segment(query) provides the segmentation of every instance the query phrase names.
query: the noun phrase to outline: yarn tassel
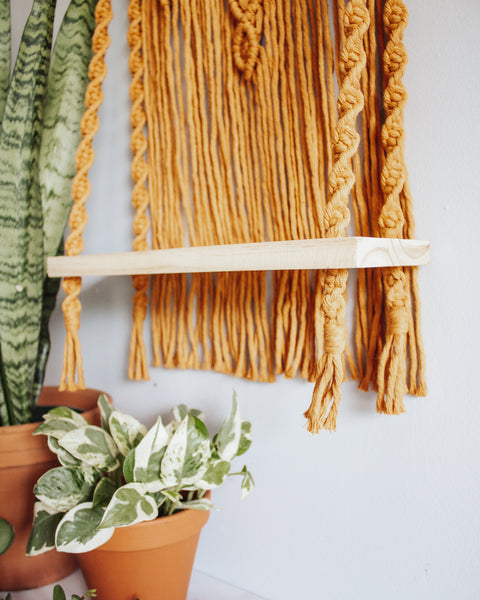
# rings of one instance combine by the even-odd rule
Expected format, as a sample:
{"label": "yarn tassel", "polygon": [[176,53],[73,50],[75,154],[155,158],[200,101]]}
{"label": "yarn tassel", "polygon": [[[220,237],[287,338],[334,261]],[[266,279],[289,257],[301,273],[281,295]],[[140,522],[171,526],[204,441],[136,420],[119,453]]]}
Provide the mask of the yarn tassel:
{"label": "yarn tassel", "polygon": [[[148,251],[147,233],[150,227],[150,222],[146,213],[148,206],[148,197],[146,186],[148,168],[144,158],[147,148],[147,141],[143,131],[146,121],[145,111],[143,107],[144,95],[142,78],[144,70],[142,48],[141,8],[139,0],[131,0],[128,10],[128,16],[130,24],[128,32],[128,42],[131,50],[129,60],[129,64],[132,80],[130,87],[130,98],[132,102],[131,117],[132,132],[131,137],[131,148],[133,155],[131,170],[134,187],[132,195],[132,203],[136,211],[133,226],[135,237],[133,244],[134,251]],[[149,379],[148,373],[146,351],[143,335],[143,325],[147,312],[150,277],[145,275],[132,276],[133,286],[135,290],[133,301],[133,321],[131,339],[128,375],[131,380]]]}
{"label": "yarn tassel", "polygon": [[[329,200],[325,211],[326,237],[334,237],[345,236],[348,223],[350,217],[348,208],[349,196],[355,182],[352,160],[358,149],[360,137],[356,129],[356,118],[363,108],[364,100],[360,84],[362,72],[366,64],[366,54],[364,48],[364,38],[370,23],[369,12],[364,0],[350,0],[346,8],[344,17],[345,39],[341,57],[342,81],[337,103],[338,121],[334,135],[333,167],[329,177]],[[308,430],[315,433],[322,429],[335,430],[344,372],[343,354],[346,346],[346,303],[345,298],[348,273],[346,269],[327,270],[323,283],[323,297],[321,308],[324,318],[324,341],[323,354],[318,364],[312,402],[305,414]]]}
{"label": "yarn tassel", "polygon": [[[91,188],[88,178],[88,171],[94,160],[94,152],[92,146],[93,139],[99,127],[98,110],[103,101],[101,86],[106,75],[105,54],[110,42],[108,31],[108,25],[113,16],[110,0],[99,0],[95,12],[96,27],[92,40],[93,57],[89,66],[89,82],[85,95],[86,110],[80,124],[82,138],[75,157],[77,172],[72,183],[72,192],[73,204],[69,219],[70,233],[65,243],[66,256],[78,256],[83,250],[84,244],[82,235],[88,219],[85,206]],[[81,287],[81,277],[71,277],[64,280],[62,286],[67,296],[62,304],[66,330],[66,338],[64,350],[63,368],[60,384],[60,390],[74,391],[85,387],[79,335],[81,303],[78,299]],[[78,376],[78,383],[75,382],[75,371]]]}

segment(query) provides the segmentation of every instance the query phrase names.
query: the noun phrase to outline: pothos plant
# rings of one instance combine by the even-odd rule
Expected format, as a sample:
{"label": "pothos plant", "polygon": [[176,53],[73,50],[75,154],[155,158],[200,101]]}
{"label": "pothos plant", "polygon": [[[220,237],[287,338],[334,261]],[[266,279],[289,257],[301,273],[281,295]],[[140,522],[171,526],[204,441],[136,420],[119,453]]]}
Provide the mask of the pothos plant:
{"label": "pothos plant", "polygon": [[252,476],[245,465],[239,472],[231,472],[231,461],[246,452],[251,443],[251,423],[241,420],[237,396],[234,392],[231,411],[218,432],[211,438],[200,411],[180,405],[173,409],[173,419],[165,426],[159,416],[150,431],[135,418],[112,408],[104,395],[99,396],[98,404],[101,415],[101,427],[89,425],[76,411],[62,407],[53,409],[44,415],[44,421],[35,431],[35,435],[47,435],[49,448],[56,453],[61,465],[52,469],[40,477],[34,489],[36,498],[33,527],[27,547],[27,554],[36,555],[55,547],[61,551],[77,553],[89,551],[108,541],[117,527],[123,527],[169,515],[183,509],[209,510],[213,505],[206,492],[221,485],[228,476],[239,475],[243,497],[250,492],[254,484]]}

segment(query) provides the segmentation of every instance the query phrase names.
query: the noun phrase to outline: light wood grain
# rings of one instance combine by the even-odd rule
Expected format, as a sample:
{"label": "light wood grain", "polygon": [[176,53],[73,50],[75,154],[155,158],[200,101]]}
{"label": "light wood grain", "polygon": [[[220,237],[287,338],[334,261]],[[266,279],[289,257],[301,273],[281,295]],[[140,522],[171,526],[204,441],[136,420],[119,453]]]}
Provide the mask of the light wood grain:
{"label": "light wood grain", "polygon": [[237,244],[217,246],[208,246],[96,255],[82,255],[74,257],[48,257],[47,268],[49,277],[82,276],[110,276],[144,274],[241,271],[343,268],[358,268],[392,266],[409,266],[426,264],[429,260],[429,243],[425,241],[359,237]]}

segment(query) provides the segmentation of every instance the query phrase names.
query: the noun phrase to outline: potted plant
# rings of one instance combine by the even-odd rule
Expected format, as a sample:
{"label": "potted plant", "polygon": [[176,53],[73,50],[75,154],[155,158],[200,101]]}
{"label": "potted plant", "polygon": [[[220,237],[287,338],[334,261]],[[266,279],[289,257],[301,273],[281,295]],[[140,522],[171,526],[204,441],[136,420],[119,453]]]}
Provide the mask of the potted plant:
{"label": "potted plant", "polygon": [[0,481],[0,573],[2,588],[15,589],[43,585],[69,573],[76,567],[73,558],[63,555],[60,565],[53,555],[24,559],[32,512],[31,486],[41,473],[52,465],[55,459],[45,443],[31,435],[39,416],[36,409],[38,405],[68,404],[80,408],[96,404],[97,392],[65,395],[43,387],[44,372],[50,346],[48,324],[55,302],[60,280],[47,279],[45,271],[46,257],[61,252],[63,233],[71,206],[71,184],[75,171],[75,152],[80,140],[80,122],[84,109],[84,98],[88,77],[96,0],[71,0],[52,49],[55,0],[33,0],[31,12],[26,22],[14,68],[11,74],[10,0],[0,0]]}
{"label": "potted plant", "polygon": [[211,438],[201,413],[179,404],[173,411],[173,419],[165,426],[159,416],[150,431],[133,417],[114,409],[102,396],[99,400],[101,427],[89,425],[80,415],[67,409],[54,409],[44,416],[44,421],[34,433],[47,435],[50,447],[56,452],[61,466],[52,469],[40,477],[34,489],[36,497],[35,519],[28,547],[29,554],[41,553],[54,546],[61,551],[78,553],[78,560],[88,586],[95,589],[102,600],[130,600],[137,597],[143,600],[181,600],[186,598],[196,548],[201,529],[207,520],[212,503],[209,497],[210,490],[222,484],[228,476],[236,475],[242,478],[241,488],[245,496],[253,487],[253,480],[246,466],[238,472],[231,472],[231,461],[249,448],[251,441],[251,423],[241,420],[237,397],[234,393],[231,411],[218,433]]}

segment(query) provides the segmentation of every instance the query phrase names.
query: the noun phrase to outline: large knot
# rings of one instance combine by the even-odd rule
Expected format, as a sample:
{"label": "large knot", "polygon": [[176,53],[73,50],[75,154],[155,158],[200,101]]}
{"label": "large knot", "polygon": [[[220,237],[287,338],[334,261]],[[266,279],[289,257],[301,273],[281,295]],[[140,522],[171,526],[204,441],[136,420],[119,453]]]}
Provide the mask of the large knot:
{"label": "large knot", "polygon": [[253,74],[258,58],[260,50],[260,40],[262,35],[263,21],[263,11],[262,0],[229,0],[230,9],[237,23],[235,29],[233,37],[232,48],[234,60],[238,69],[243,72],[246,80],[250,80]]}
{"label": "large knot", "polygon": [[384,12],[384,24],[387,31],[390,32],[398,31],[400,34],[404,31],[408,23],[408,11],[403,1],[404,0],[388,0],[385,5]]}
{"label": "large knot", "polygon": [[390,268],[385,270],[385,295],[386,309],[385,314],[387,335],[406,334],[409,328],[410,302],[410,297],[407,291],[407,283],[405,275],[402,269],[398,268]]}

